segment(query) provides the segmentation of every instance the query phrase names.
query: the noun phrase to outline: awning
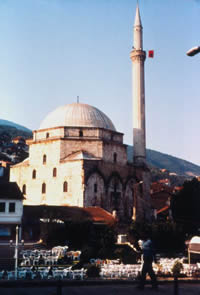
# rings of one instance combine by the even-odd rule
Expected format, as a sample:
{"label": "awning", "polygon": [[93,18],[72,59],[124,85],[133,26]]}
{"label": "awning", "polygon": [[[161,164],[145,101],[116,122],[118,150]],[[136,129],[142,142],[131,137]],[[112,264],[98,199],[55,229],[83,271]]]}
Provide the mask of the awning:
{"label": "awning", "polygon": [[199,253],[200,255],[200,237],[196,236],[194,236],[190,241],[188,247],[188,251],[192,253]]}

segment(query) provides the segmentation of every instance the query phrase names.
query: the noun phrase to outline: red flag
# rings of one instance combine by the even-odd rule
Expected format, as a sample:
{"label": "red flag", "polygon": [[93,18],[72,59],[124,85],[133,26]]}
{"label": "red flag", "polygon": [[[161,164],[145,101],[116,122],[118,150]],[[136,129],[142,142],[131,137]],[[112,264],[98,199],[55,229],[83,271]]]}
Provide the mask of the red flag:
{"label": "red flag", "polygon": [[149,50],[148,52],[148,56],[149,58],[153,58],[154,56],[154,50]]}

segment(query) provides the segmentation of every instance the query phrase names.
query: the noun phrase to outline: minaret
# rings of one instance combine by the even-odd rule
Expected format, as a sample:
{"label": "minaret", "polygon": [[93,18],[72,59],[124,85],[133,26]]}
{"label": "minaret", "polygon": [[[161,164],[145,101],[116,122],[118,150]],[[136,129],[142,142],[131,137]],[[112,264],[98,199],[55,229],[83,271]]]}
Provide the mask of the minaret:
{"label": "minaret", "polygon": [[146,56],[146,52],[143,49],[143,30],[140,15],[139,8],[137,4],[136,13],[133,33],[134,32],[133,39],[134,37],[133,49],[130,55],[132,62],[132,73],[133,77],[132,82],[133,91],[132,89],[133,97],[133,134],[134,156],[134,164],[140,166],[146,166],[146,146],[145,123],[145,91],[144,68],[144,64]]}

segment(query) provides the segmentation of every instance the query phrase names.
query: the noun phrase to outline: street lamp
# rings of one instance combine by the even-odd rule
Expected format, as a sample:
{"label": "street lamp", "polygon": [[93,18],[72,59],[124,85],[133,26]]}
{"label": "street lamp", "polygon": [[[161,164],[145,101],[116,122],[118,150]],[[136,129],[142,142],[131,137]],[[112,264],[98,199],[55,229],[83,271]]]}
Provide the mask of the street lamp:
{"label": "street lamp", "polygon": [[200,53],[200,46],[195,46],[197,47],[194,47],[187,51],[186,54],[189,56],[193,56],[199,53]]}
{"label": "street lamp", "polygon": [[14,244],[12,239],[11,241],[10,239],[10,247],[15,247],[15,252],[14,256],[15,260],[15,279],[17,279],[18,275],[18,252],[19,246],[23,246],[24,244],[24,240],[21,240],[20,244],[19,241],[19,227],[17,224],[16,229],[16,240]]}

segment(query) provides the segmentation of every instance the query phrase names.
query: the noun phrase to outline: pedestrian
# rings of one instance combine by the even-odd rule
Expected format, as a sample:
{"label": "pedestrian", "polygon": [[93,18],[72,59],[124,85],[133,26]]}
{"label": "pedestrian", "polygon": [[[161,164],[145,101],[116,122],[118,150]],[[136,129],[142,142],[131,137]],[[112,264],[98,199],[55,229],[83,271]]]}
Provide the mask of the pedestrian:
{"label": "pedestrian", "polygon": [[148,273],[149,277],[150,275],[152,287],[153,289],[157,289],[158,287],[156,276],[152,265],[153,261],[156,262],[155,255],[155,253],[152,241],[151,242],[150,235],[146,233],[145,233],[143,237],[143,241],[141,246],[142,252],[142,258],[143,262],[141,274],[140,283],[138,287],[140,289],[144,289],[144,288],[146,281],[146,276]]}

